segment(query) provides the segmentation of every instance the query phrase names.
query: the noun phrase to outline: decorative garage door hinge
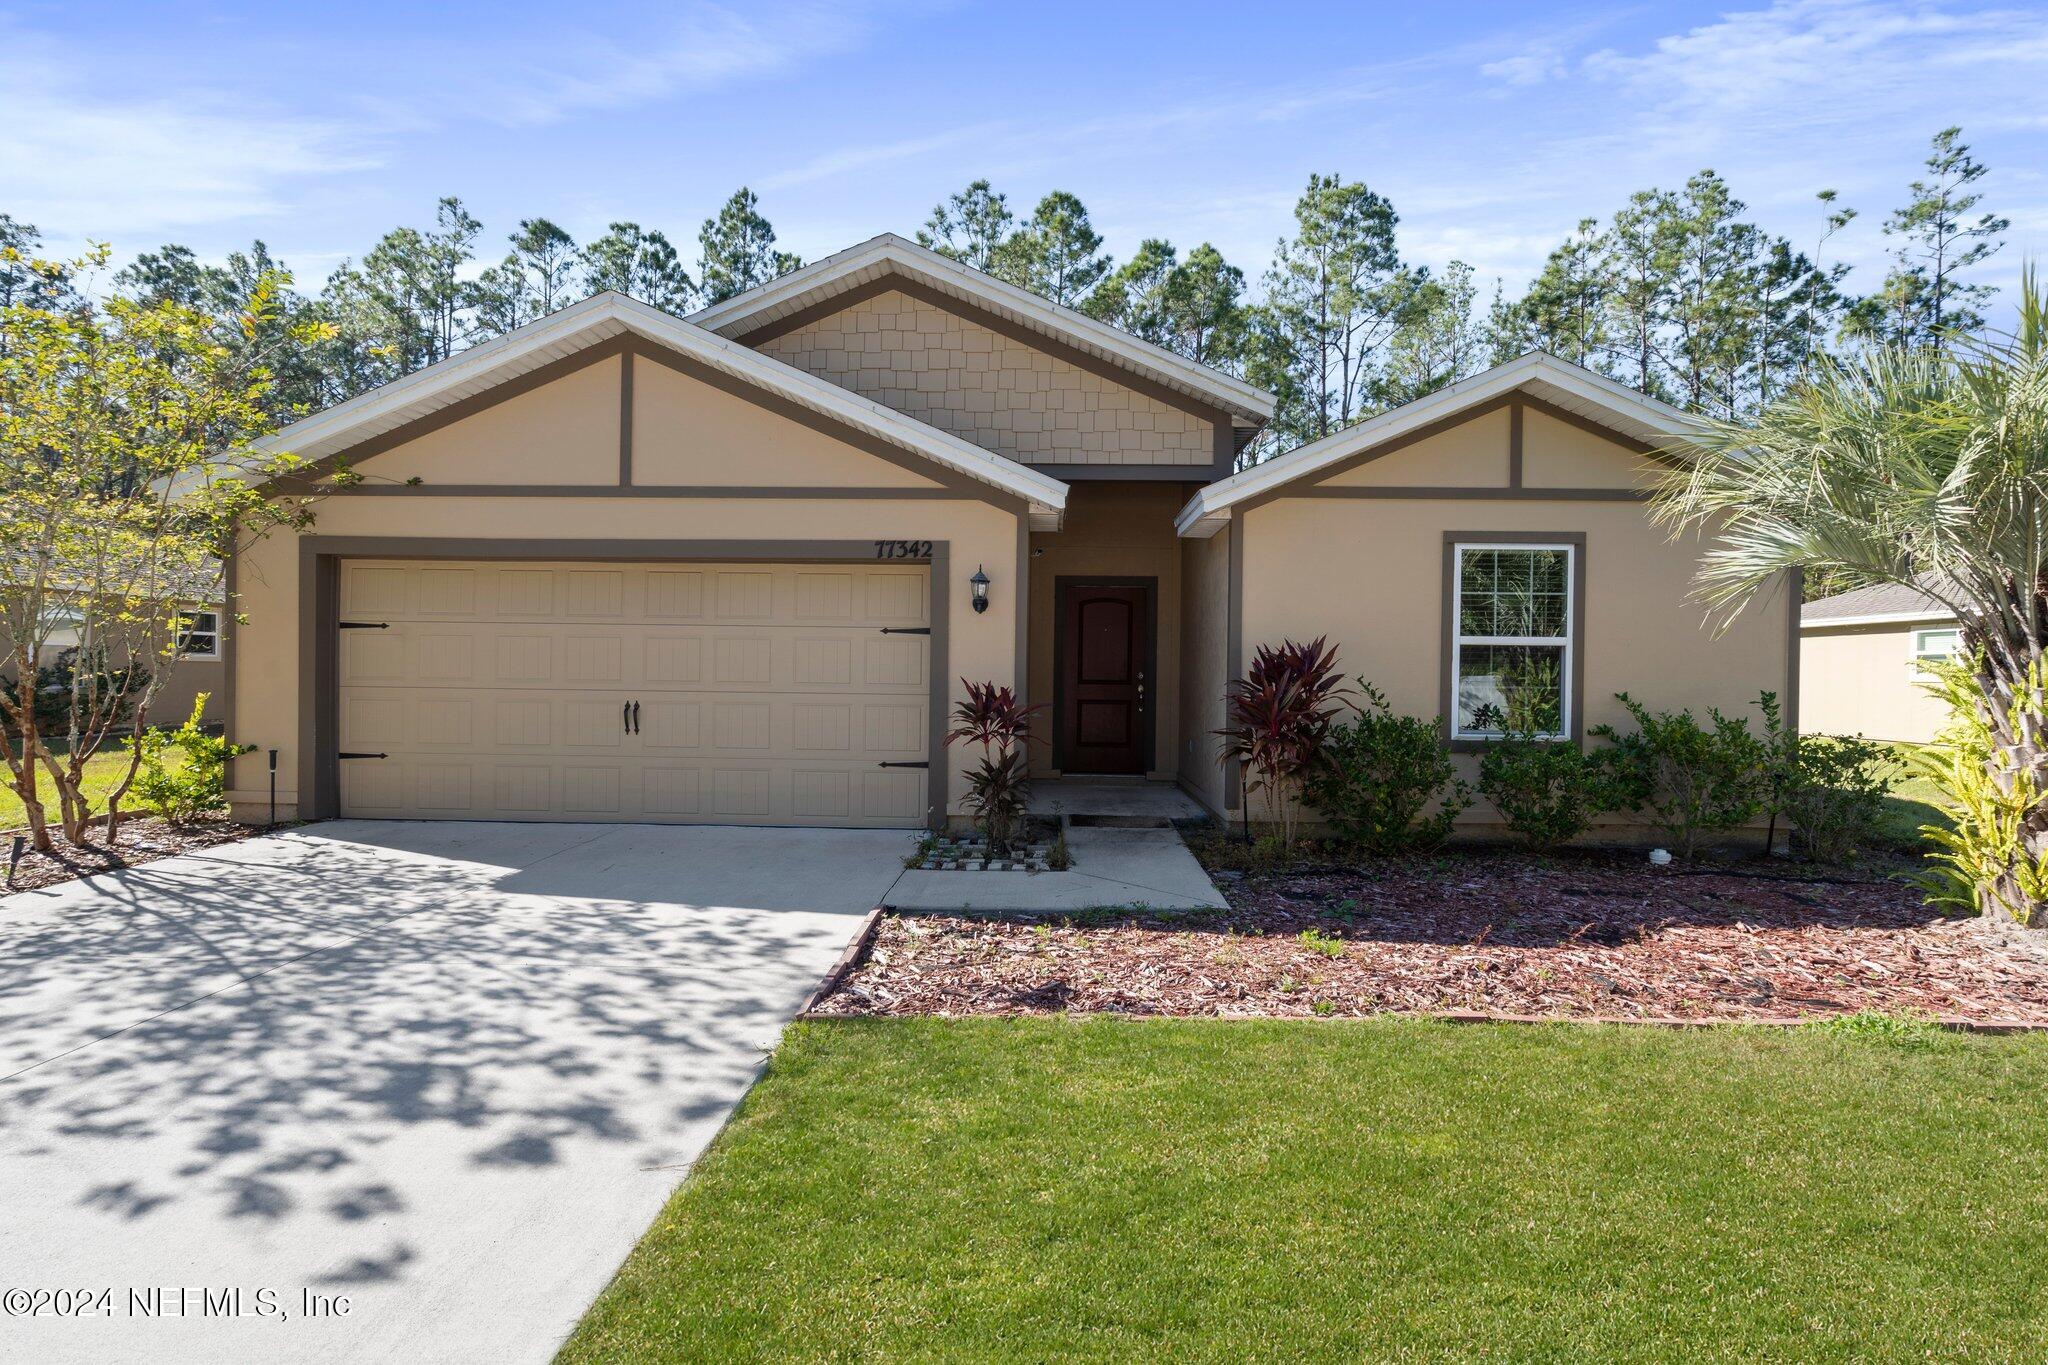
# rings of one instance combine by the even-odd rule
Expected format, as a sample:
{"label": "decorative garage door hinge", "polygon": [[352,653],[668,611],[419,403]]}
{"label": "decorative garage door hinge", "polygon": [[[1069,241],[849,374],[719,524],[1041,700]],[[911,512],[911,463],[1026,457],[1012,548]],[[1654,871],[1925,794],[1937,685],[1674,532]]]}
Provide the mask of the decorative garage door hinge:
{"label": "decorative garage door hinge", "polygon": [[342,751],[337,754],[338,758],[343,760],[356,759],[387,759],[389,755],[383,752],[362,752]]}
{"label": "decorative garage door hinge", "polygon": [[929,769],[929,761],[880,761],[877,766],[883,768],[904,768]]}
{"label": "decorative garage door hinge", "polygon": [[338,629],[345,630],[376,629],[389,629],[388,623],[382,622],[366,622],[342,621],[338,623]]}
{"label": "decorative garage door hinge", "polygon": [[930,627],[899,628],[884,627],[879,629],[879,633],[888,634],[922,635],[929,636],[932,632]]}

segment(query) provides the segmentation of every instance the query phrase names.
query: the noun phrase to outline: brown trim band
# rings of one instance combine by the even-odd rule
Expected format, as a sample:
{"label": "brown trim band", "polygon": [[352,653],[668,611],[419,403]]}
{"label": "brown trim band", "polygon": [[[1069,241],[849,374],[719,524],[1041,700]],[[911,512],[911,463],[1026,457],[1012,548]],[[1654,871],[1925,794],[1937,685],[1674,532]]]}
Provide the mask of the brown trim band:
{"label": "brown trim band", "polygon": [[1787,661],[1786,666],[1786,686],[1781,713],[1784,725],[1793,734],[1799,734],[1801,671],[1801,621],[1803,601],[1803,569],[1793,568],[1787,575],[1788,602],[1787,606],[1788,620],[1786,634]]}
{"label": "brown trim band", "polygon": [[[299,819],[331,818],[338,813],[338,714],[339,564],[342,559],[380,559],[621,562],[873,562],[876,548],[872,540],[685,540],[399,537],[306,535],[299,539],[299,756],[296,799]],[[949,811],[949,761],[944,741],[950,692],[949,633],[950,542],[935,540],[928,560],[931,602],[928,801],[934,820],[943,822]]]}
{"label": "brown trim band", "polygon": [[1165,464],[1127,464],[1018,461],[1034,471],[1068,482],[1108,481],[1139,482],[1167,481],[1204,486],[1230,473],[1231,469],[1225,466],[1219,475],[1215,466],[1205,463]]}
{"label": "brown trim band", "polygon": [[[223,556],[223,601],[218,625],[222,668],[219,702],[219,712],[225,737],[234,740],[238,725],[235,709],[239,627],[236,622],[239,567],[239,551],[231,539]],[[235,759],[231,753],[223,769],[224,790],[234,790]]]}
{"label": "brown trim band", "polygon": [[1523,486],[1524,466],[1524,422],[1525,404],[1516,400],[1509,405],[1510,419],[1508,453],[1508,486],[1513,489],[1519,489]]}
{"label": "brown trim band", "polygon": [[[1226,688],[1244,675],[1243,644],[1243,593],[1246,517],[1243,507],[1233,507],[1231,511],[1228,546],[1226,628],[1225,641],[1226,659],[1225,678]],[[1238,764],[1229,764],[1225,774],[1225,806],[1239,805],[1244,799],[1242,772]]]}
{"label": "brown trim band", "polygon": [[634,485],[418,485],[366,483],[333,490],[332,496],[523,498],[548,497],[567,500],[601,498],[790,499],[823,499],[980,501],[976,495],[944,487],[846,486]]}
{"label": "brown trim band", "polygon": [[1585,722],[1586,609],[1588,572],[1587,533],[1580,531],[1448,531],[1443,532],[1443,570],[1441,587],[1440,724],[1447,745],[1454,753],[1483,753],[1489,740],[1454,738],[1456,671],[1456,624],[1454,616],[1457,546],[1462,543],[1542,545],[1566,544],[1573,548],[1572,612],[1570,702],[1571,725],[1570,742],[1583,745]]}
{"label": "brown trim band", "polygon": [[633,370],[634,352],[630,346],[622,353],[619,407],[619,467],[618,482],[621,487],[633,485],[633,436],[634,414]]}
{"label": "brown trim band", "polygon": [[1518,390],[1517,401],[1536,411],[1563,423],[1572,426],[1639,455],[1652,456],[1668,459],[1668,455],[1655,446],[1624,434],[1584,416],[1535,396]]}
{"label": "brown trim band", "polygon": [[1435,500],[1637,502],[1647,501],[1653,496],[1650,490],[1619,488],[1580,488],[1529,486],[1516,487],[1428,486],[1348,486],[1314,486],[1296,491],[1286,496],[1316,499],[1429,499]]}
{"label": "brown trim band", "polygon": [[1030,528],[1028,515],[1020,514],[1017,519],[1017,532],[1015,566],[1016,585],[1015,590],[1015,651],[1013,665],[1016,692],[1020,702],[1029,704],[1030,672],[1028,664],[1030,582]]}

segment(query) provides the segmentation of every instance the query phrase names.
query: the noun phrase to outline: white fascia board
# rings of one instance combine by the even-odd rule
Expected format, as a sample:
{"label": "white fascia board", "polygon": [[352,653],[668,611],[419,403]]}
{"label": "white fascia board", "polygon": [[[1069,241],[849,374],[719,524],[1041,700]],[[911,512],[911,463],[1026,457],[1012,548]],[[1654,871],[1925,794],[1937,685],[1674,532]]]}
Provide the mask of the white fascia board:
{"label": "white fascia board", "polygon": [[255,444],[258,450],[296,450],[329,444],[435,396],[492,374],[589,329],[597,341],[626,329],[839,421],[931,458],[934,462],[1022,498],[1035,509],[1063,510],[1069,485],[1056,479],[623,295],[608,292],[583,301],[295,424]]}
{"label": "white fascia board", "polygon": [[1041,326],[1098,347],[1136,369],[1164,375],[1202,393],[1218,405],[1265,422],[1273,417],[1275,396],[1233,376],[1192,361],[1069,308],[1054,304],[1024,289],[970,268],[896,234],[883,234],[690,315],[689,322],[719,332],[813,290],[828,287],[834,280],[874,266],[891,265],[909,274],[938,278],[969,296],[1028,317]]}
{"label": "white fascia board", "polygon": [[1800,625],[1802,632],[1840,627],[1889,624],[1904,625],[1920,623],[1938,625],[1954,624],[1957,619],[1953,613],[1945,609],[1936,608],[1922,611],[1808,619],[1802,618]]}
{"label": "white fascia board", "polygon": [[1612,412],[1661,429],[1680,433],[1696,421],[1680,410],[1543,352],[1532,352],[1310,444],[1282,454],[1199,490],[1176,518],[1176,529],[1182,537],[1207,538],[1227,521],[1227,511],[1237,503],[1318,472],[1359,453],[1492,400],[1538,379]]}

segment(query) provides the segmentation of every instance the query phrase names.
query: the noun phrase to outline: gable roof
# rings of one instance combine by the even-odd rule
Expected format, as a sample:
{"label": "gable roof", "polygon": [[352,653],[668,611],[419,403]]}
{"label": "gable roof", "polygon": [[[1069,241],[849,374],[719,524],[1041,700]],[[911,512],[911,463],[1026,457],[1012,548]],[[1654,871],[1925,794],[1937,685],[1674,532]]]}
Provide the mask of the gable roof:
{"label": "gable roof", "polygon": [[601,342],[629,333],[679,353],[706,366],[1026,501],[1036,521],[1057,517],[1066,500],[1067,484],[619,293],[607,290],[295,423],[253,444],[260,451],[288,451],[309,463],[336,454]]}
{"label": "gable roof", "polygon": [[1231,507],[1326,469],[1360,453],[1519,390],[1634,441],[1654,445],[1695,425],[1695,419],[1680,409],[1641,394],[1613,380],[1543,352],[1532,352],[1354,425],[1317,442],[1301,446],[1203,488],[1185,505],[1176,520],[1176,530],[1184,537],[1208,538],[1227,523]]}
{"label": "gable roof", "polygon": [[1901,584],[1881,583],[1854,589],[1803,604],[1800,618],[1801,626],[1838,626],[1894,622],[1954,620],[1954,612],[1921,588]]}
{"label": "gable roof", "polygon": [[1274,413],[1275,397],[1251,384],[1147,342],[1068,307],[1061,306],[892,233],[885,233],[690,315],[690,321],[727,337],[739,336],[894,273],[998,315],[1019,326],[1075,348],[1229,414],[1234,427],[1248,435],[1263,426]]}

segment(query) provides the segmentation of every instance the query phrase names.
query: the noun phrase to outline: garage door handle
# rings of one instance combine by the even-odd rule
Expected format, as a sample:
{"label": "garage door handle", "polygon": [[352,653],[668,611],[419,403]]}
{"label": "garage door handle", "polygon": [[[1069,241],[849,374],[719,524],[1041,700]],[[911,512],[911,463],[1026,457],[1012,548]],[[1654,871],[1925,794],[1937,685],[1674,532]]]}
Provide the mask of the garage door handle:
{"label": "garage door handle", "polygon": [[640,733],[640,703],[636,700],[631,703],[631,714],[632,732],[636,735]]}
{"label": "garage door handle", "polygon": [[389,624],[385,622],[365,622],[343,621],[338,623],[338,628],[342,630],[377,629],[389,629]]}
{"label": "garage door handle", "polygon": [[903,628],[893,628],[885,627],[879,629],[879,633],[888,634],[922,635],[929,636],[932,632],[930,627]]}
{"label": "garage door handle", "polygon": [[342,751],[337,754],[337,758],[342,760],[357,759],[387,759],[389,754],[382,752],[360,752]]}
{"label": "garage door handle", "polygon": [[929,769],[929,761],[881,761],[876,765],[881,768],[904,768]]}
{"label": "garage door handle", "polygon": [[622,733],[631,733],[631,702],[622,703]]}

